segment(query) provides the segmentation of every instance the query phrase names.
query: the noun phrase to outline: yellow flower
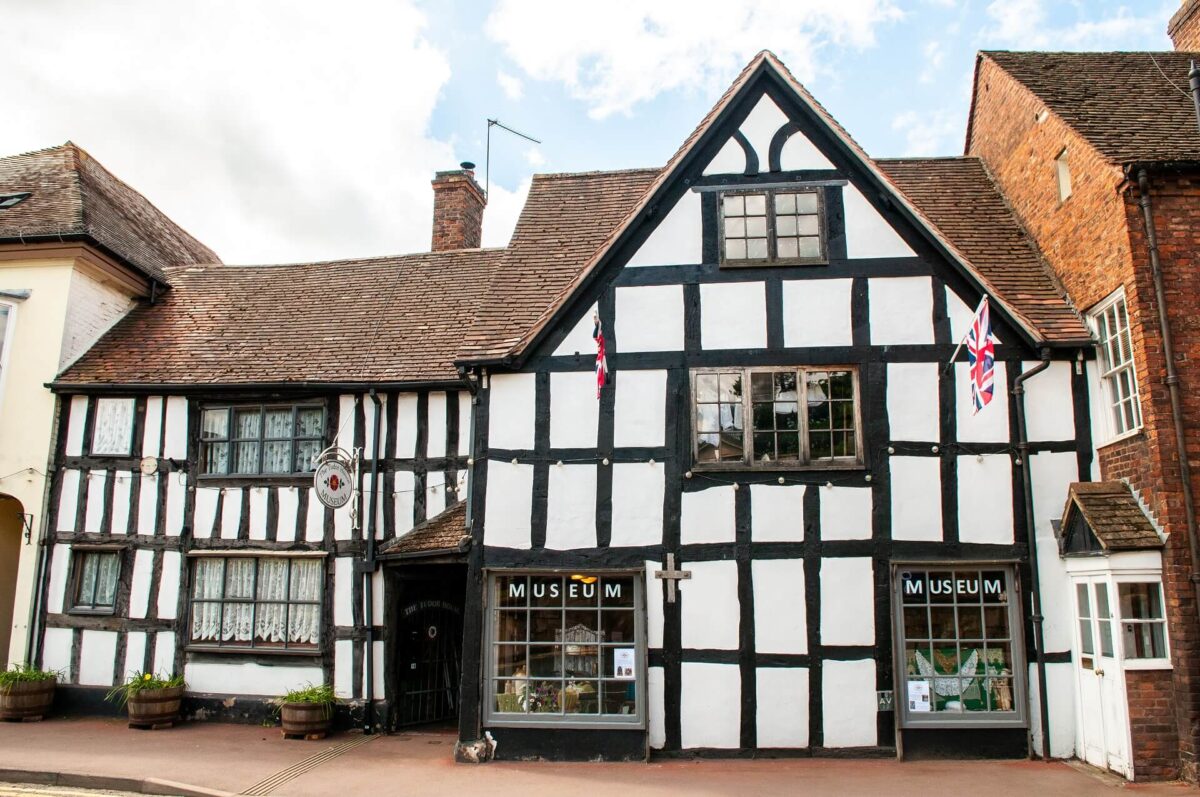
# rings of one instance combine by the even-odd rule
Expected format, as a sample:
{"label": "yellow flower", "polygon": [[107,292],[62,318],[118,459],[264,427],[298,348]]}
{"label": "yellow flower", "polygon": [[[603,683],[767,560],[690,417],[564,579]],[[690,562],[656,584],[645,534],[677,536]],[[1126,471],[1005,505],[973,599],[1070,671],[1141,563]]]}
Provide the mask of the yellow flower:
{"label": "yellow flower", "polygon": [[144,674],[143,679],[145,681],[150,681],[152,678],[151,674],[148,673]]}

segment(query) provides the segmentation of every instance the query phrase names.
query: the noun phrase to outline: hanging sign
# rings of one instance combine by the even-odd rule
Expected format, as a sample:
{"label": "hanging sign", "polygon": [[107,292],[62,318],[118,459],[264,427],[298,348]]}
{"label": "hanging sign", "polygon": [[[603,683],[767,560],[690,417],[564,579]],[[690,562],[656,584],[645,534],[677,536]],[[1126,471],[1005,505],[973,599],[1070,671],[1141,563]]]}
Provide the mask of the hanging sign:
{"label": "hanging sign", "polygon": [[336,509],[346,505],[351,499],[354,489],[354,482],[349,465],[338,459],[328,459],[319,463],[314,474],[314,486],[318,500],[325,506]]}

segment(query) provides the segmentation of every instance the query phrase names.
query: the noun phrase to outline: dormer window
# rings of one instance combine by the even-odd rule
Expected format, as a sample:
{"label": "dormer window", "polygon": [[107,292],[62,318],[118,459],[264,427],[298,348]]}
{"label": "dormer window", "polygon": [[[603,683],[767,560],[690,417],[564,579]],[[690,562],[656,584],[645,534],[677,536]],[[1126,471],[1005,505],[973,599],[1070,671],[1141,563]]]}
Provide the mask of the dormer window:
{"label": "dormer window", "polygon": [[1072,194],[1071,174],[1067,160],[1067,151],[1065,147],[1059,154],[1055,161],[1057,186],[1059,202],[1065,202]]}
{"label": "dormer window", "polygon": [[18,193],[0,193],[0,210],[6,209],[14,206],[31,196],[31,192],[20,192]]}
{"label": "dormer window", "polygon": [[721,196],[721,265],[734,266],[793,265],[826,263],[822,199],[819,191],[782,188],[724,192]]}

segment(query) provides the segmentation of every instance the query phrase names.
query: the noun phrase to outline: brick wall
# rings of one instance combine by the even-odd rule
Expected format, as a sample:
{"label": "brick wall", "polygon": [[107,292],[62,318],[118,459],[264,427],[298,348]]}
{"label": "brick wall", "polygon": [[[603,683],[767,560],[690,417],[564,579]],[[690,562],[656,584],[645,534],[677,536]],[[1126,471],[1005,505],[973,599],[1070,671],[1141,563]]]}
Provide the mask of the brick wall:
{"label": "brick wall", "polygon": [[432,183],[435,192],[431,252],[480,247],[483,213],[486,201],[482,191],[473,178],[473,170],[464,169],[437,173]]}
{"label": "brick wall", "polygon": [[1173,714],[1175,701],[1171,672],[1163,670],[1127,670],[1125,676],[1135,777],[1136,781],[1176,779],[1179,775],[1178,736]]}

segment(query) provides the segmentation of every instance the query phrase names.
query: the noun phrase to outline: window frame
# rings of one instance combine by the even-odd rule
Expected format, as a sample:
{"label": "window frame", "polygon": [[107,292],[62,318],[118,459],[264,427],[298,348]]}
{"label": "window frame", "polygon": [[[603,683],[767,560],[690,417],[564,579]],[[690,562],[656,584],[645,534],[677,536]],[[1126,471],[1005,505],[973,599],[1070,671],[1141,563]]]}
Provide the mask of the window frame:
{"label": "window frame", "polygon": [[[1097,371],[1101,392],[1105,400],[1104,425],[1108,437],[1099,445],[1105,445],[1139,434],[1144,429],[1144,418],[1137,372],[1137,361],[1133,347],[1132,332],[1124,286],[1122,286],[1090,309],[1086,314],[1088,325],[1096,340],[1097,362]],[[1121,328],[1117,329],[1116,333],[1101,341],[1101,318],[1119,303],[1125,324],[1124,331],[1128,336],[1129,360],[1114,368],[1110,365],[1108,352],[1110,343],[1116,341],[1119,347]],[[1116,418],[1116,412],[1128,400],[1136,414],[1135,424],[1126,429],[1119,429]],[[1127,397],[1118,399],[1119,390],[1114,386],[1122,371],[1128,371],[1133,392]]]}
{"label": "window frame", "polygon": [[[496,639],[496,614],[499,609],[494,600],[497,580],[502,577],[521,576],[569,579],[573,571],[521,568],[486,568],[484,572],[484,681],[483,720],[485,726],[623,730],[646,730],[648,726],[648,647],[646,621],[645,571],[636,569],[586,569],[589,576],[630,578],[634,588],[634,614],[636,671],[633,682],[636,686],[635,713],[627,715],[619,714],[573,715],[530,712],[520,714],[496,711],[492,697],[497,676],[493,649],[502,642]],[[563,612],[571,611],[564,603]],[[526,648],[532,643],[525,641]]]}
{"label": "window frame", "polygon": [[[689,373],[689,396],[692,466],[696,470],[832,470],[861,469],[866,467],[863,442],[861,388],[859,368],[853,365],[805,365],[801,366],[709,366],[691,369]],[[812,372],[848,371],[852,376],[855,429],[855,458],[837,457],[812,461],[807,401],[797,397],[798,408],[803,407],[799,418],[800,460],[796,462],[778,460],[762,463],[755,460],[754,456],[752,416],[751,375],[757,373],[795,372],[800,378],[798,385],[807,386],[807,373]],[[744,386],[741,402],[744,426],[743,455],[742,460],[700,461],[699,454],[698,411],[696,377],[700,375],[728,373],[732,371],[741,371]]]}
{"label": "window frame", "polygon": [[[323,451],[328,445],[328,427],[329,413],[327,401],[308,399],[299,401],[257,402],[240,403],[236,402],[216,402],[200,404],[199,413],[200,423],[197,432],[197,472],[199,481],[238,480],[285,480],[301,478],[311,478],[315,469],[274,473],[263,471],[266,443],[284,440],[289,441],[291,462],[295,463],[297,442],[317,441]],[[207,472],[203,470],[209,445],[221,443],[228,445],[227,465],[232,469],[235,457],[235,445],[240,442],[256,442],[258,446],[257,469],[253,472],[241,472],[230,470],[220,473]],[[266,438],[264,418],[267,411],[286,409],[291,410],[293,434],[287,438]],[[321,431],[318,437],[298,437],[294,433],[298,412],[303,409],[321,409]],[[253,409],[259,413],[258,435],[254,437],[234,437],[234,413]],[[226,437],[208,440],[204,438],[203,420],[207,411],[226,411],[227,428]]]}
{"label": "window frame", "polygon": [[1068,156],[1068,148],[1064,146],[1054,159],[1057,197],[1060,206],[1066,202],[1073,194],[1072,178]]}
{"label": "window frame", "polygon": [[[1112,612],[1112,621],[1115,626],[1114,633],[1114,649],[1119,651],[1122,667],[1127,670],[1172,669],[1170,632],[1167,615],[1167,605],[1165,599],[1165,590],[1161,574],[1139,573],[1113,573],[1111,580],[1115,601]],[[1154,620],[1127,620],[1122,613],[1121,600],[1121,589],[1122,584],[1154,584],[1158,586],[1159,606],[1162,611],[1162,617]],[[1163,631],[1163,656],[1139,658],[1128,656],[1125,647],[1124,625],[1127,621],[1143,624],[1160,623]]]}
{"label": "window frame", "polygon": [[[92,425],[92,435],[88,443],[89,454],[94,456],[117,457],[128,457],[133,455],[134,435],[134,428],[137,422],[137,403],[135,397],[121,397],[103,396],[97,397],[93,405],[94,419]],[[97,448],[97,436],[101,428],[96,422],[100,416],[100,409],[102,402],[122,402],[130,405],[130,421],[125,431],[126,437],[123,450],[101,450]]]}
{"label": "window frame", "polygon": [[[116,616],[118,605],[121,601],[122,583],[121,578],[125,563],[124,547],[107,545],[73,545],[71,551],[71,568],[65,604],[67,614],[93,616]],[[113,603],[109,606],[95,604],[95,597],[99,578],[92,588],[92,599],[90,603],[80,603],[79,597],[84,569],[84,561],[88,556],[114,556],[116,561],[113,589]]]}
{"label": "window frame", "polygon": [[[716,191],[717,207],[717,241],[719,249],[719,267],[740,268],[825,265],[829,264],[828,239],[828,228],[824,187],[807,185],[758,187],[742,185]],[[766,259],[740,259],[730,260],[726,257],[724,197],[730,196],[759,194],[766,196],[766,214],[768,255]],[[779,258],[777,254],[777,241],[775,199],[776,193],[798,194],[803,193],[815,194],[817,201],[817,236],[820,246],[820,255],[815,258]]]}

